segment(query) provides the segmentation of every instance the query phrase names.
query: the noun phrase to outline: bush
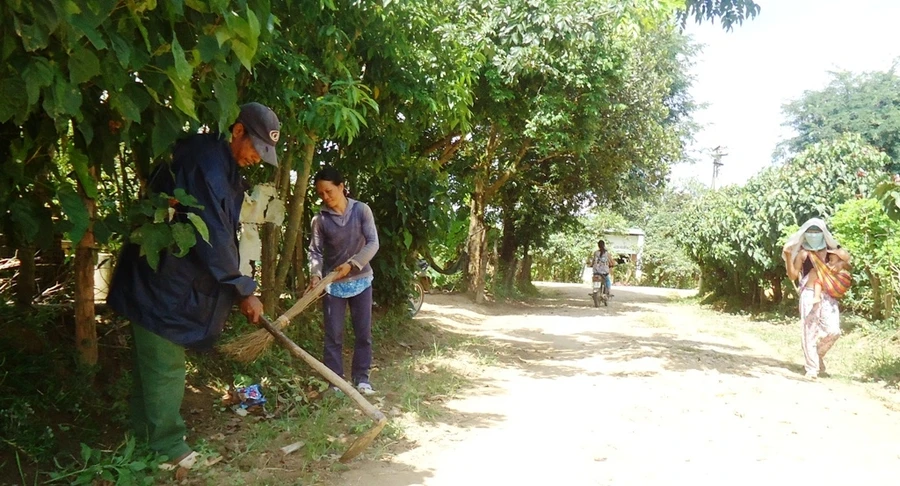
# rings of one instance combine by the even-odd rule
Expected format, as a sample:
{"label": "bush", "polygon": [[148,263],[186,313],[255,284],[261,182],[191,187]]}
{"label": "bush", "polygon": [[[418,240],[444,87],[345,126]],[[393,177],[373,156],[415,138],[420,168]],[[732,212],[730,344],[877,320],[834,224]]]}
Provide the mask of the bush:
{"label": "bush", "polygon": [[841,245],[851,253],[854,279],[852,292],[843,300],[846,305],[856,311],[877,319],[889,318],[894,314],[900,295],[900,222],[891,220],[877,200],[868,198],[848,201],[840,206],[831,222],[835,236]]}

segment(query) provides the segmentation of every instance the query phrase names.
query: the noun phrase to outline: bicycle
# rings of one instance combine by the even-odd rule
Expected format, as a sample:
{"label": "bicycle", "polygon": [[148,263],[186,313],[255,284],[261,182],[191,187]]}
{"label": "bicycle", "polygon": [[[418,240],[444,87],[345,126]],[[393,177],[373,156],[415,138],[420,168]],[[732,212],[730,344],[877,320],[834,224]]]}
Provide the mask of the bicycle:
{"label": "bicycle", "polygon": [[421,309],[424,302],[425,295],[431,286],[430,278],[426,272],[429,266],[427,262],[420,260],[417,265],[419,269],[413,282],[413,289],[409,296],[408,304],[410,317],[414,317]]}
{"label": "bicycle", "polygon": [[593,274],[592,281],[592,285],[593,289],[591,295],[595,307],[599,307],[601,300],[604,306],[608,306],[609,296],[610,298],[610,291],[606,283],[607,274]]}

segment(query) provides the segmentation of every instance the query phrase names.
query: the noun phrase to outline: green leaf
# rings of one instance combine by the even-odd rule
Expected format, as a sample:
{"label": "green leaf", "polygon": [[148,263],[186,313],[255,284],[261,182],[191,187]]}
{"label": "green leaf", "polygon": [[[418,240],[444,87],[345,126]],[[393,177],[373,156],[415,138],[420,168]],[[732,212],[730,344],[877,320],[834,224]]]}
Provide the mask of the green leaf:
{"label": "green leaf", "polygon": [[217,40],[216,37],[208,35],[202,35],[198,40],[197,50],[199,49],[201,61],[207,63],[211,61],[222,54],[221,46]]}
{"label": "green leaf", "polygon": [[83,465],[87,465],[91,457],[92,450],[89,446],[84,443],[80,443],[80,454],[82,461]]}
{"label": "green leaf", "polygon": [[131,470],[123,468],[117,468],[117,480],[115,477],[112,481],[116,484],[135,484],[134,477]]}
{"label": "green leaf", "polygon": [[202,238],[206,243],[209,243],[209,231],[207,226],[204,220],[198,215],[190,212],[186,214],[188,218]]}
{"label": "green leaf", "polygon": [[411,247],[413,238],[412,234],[409,231],[405,230],[403,231],[404,243],[405,247],[408,249]]}
{"label": "green leaf", "polygon": [[126,68],[131,58],[132,48],[129,43],[124,40],[121,36],[116,33],[111,33],[110,36],[112,47],[121,66],[121,67]]}
{"label": "green leaf", "polygon": [[172,67],[166,72],[175,90],[175,106],[185,114],[197,121],[196,109],[194,99],[194,94],[189,81],[183,83],[179,78],[177,74]]}
{"label": "green leaf", "polygon": [[[220,107],[230,107],[236,105],[238,97],[236,84],[234,79],[226,77],[220,77],[213,83],[213,87],[216,99]],[[231,122],[233,118],[227,115],[228,111],[224,109],[220,116],[219,125],[220,131],[224,131]]]}
{"label": "green leaf", "polygon": [[49,32],[42,26],[31,24],[23,24],[18,17],[13,16],[13,24],[16,34],[21,40],[26,51],[31,52],[46,48],[49,43]]}
{"label": "green leaf", "polygon": [[104,244],[108,244],[114,232],[106,222],[105,220],[99,220],[94,223],[93,230],[94,235],[96,243],[106,245]]}
{"label": "green leaf", "polygon": [[164,223],[168,220],[169,212],[169,207],[162,207],[160,208],[156,208],[154,212],[154,216],[153,221],[155,223]]}
{"label": "green leaf", "polygon": [[188,7],[201,13],[208,13],[209,11],[208,7],[203,1],[199,0],[185,0],[184,4],[188,6]]}
{"label": "green leaf", "polygon": [[174,197],[182,206],[197,208],[201,210],[204,209],[204,206],[199,204],[197,199],[193,196],[187,193],[184,189],[180,188],[176,188],[174,192]]}
{"label": "green leaf", "polygon": [[[87,37],[96,50],[100,51],[104,50],[108,47],[101,34],[97,29],[108,17],[112,11],[116,6],[116,2],[91,2],[88,8],[82,8],[80,12],[70,17],[69,22],[75,29]],[[99,12],[94,11],[97,7],[104,9]]]}
{"label": "green leaf", "polygon": [[156,110],[151,139],[153,156],[157,157],[169,150],[176,140],[182,133],[181,127],[177,117],[170,110],[163,109]]}
{"label": "green leaf", "polygon": [[190,81],[192,73],[192,69],[185,56],[185,53],[176,36],[173,31],[172,44],[172,54],[174,59],[175,71],[179,80],[186,83],[186,82]]}
{"label": "green leaf", "polygon": [[41,88],[47,87],[52,84],[54,76],[54,72],[48,60],[43,57],[33,57],[27,67],[23,70],[22,75],[27,88],[28,100],[28,105],[33,105],[38,102]]}
{"label": "green leaf", "polygon": [[59,118],[67,115],[77,117],[81,116],[82,93],[77,87],[77,85],[68,83],[65,79],[57,78],[52,88],[52,96],[45,98],[43,106],[46,111],[54,118]]}
{"label": "green leaf", "polygon": [[188,254],[189,250],[196,244],[196,233],[193,225],[186,223],[175,223],[172,227],[172,235],[179,249],[178,253],[176,253],[177,258],[183,257]]}
{"label": "green leaf", "polygon": [[221,26],[215,31],[215,36],[218,44],[220,48],[229,40],[233,37],[232,32],[225,26]]}
{"label": "green leaf", "polygon": [[95,54],[89,50],[78,45],[73,51],[69,59],[68,63],[71,81],[76,84],[80,84],[88,81],[100,73],[100,65],[99,60]]}
{"label": "green leaf", "polygon": [[0,78],[0,93],[3,93],[0,97],[0,122],[6,122],[18,116],[19,119],[24,119],[28,109],[27,85],[18,77],[8,77],[4,79]]}
{"label": "green leaf", "polygon": [[76,149],[72,149],[69,153],[69,157],[82,188],[89,199],[98,199],[97,183],[91,175],[89,171],[89,161],[88,156]]}
{"label": "green leaf", "polygon": [[110,107],[114,110],[121,114],[124,119],[134,122],[139,123],[141,122],[141,110],[135,103],[133,99],[124,93],[118,93],[110,96]]}
{"label": "green leaf", "polygon": [[146,257],[149,265],[155,271],[158,267],[160,252],[168,248],[172,242],[171,227],[167,224],[163,224],[145,223],[132,234],[133,242],[135,237],[141,249],[140,255]]}
{"label": "green leaf", "polygon": [[18,229],[24,237],[25,241],[29,243],[34,241],[40,229],[40,222],[34,210],[33,204],[28,199],[17,199],[9,205],[9,213],[11,220],[17,223]]}
{"label": "green leaf", "polygon": [[57,191],[57,197],[65,215],[72,226],[68,233],[69,240],[77,244],[81,240],[89,225],[90,221],[90,216],[84,203],[74,188],[67,184],[62,184]]}
{"label": "green leaf", "polygon": [[238,58],[247,71],[252,72],[252,59],[255,53],[255,50],[240,40],[234,39],[232,41],[232,50]]}

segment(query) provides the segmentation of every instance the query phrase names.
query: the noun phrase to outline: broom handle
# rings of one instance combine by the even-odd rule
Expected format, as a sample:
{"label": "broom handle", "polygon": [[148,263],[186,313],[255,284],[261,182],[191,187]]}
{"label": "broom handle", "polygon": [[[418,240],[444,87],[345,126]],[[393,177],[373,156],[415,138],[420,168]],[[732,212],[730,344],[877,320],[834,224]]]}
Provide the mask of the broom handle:
{"label": "broom handle", "polygon": [[277,341],[293,355],[301,359],[323,376],[331,383],[338,388],[353,400],[367,416],[377,422],[385,419],[384,414],[364,398],[354,387],[296,344],[282,332],[276,328],[268,318],[261,316],[260,322],[263,327],[274,336]]}
{"label": "broom handle", "polygon": [[288,322],[301,313],[312,301],[308,299],[309,295],[307,294],[315,294],[313,300],[319,296],[324,290],[327,285],[335,280],[337,276],[337,271],[333,271],[327,275],[314,287],[310,289],[290,308],[281,315],[278,319]]}

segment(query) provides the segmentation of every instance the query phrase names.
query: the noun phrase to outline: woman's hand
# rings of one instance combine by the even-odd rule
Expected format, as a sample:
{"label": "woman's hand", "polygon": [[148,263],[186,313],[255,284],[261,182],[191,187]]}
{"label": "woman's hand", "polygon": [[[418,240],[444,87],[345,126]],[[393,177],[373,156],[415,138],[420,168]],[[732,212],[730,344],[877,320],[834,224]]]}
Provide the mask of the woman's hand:
{"label": "woman's hand", "polygon": [[345,263],[335,268],[338,273],[336,277],[336,280],[342,279],[350,273],[352,269],[351,263]]}

